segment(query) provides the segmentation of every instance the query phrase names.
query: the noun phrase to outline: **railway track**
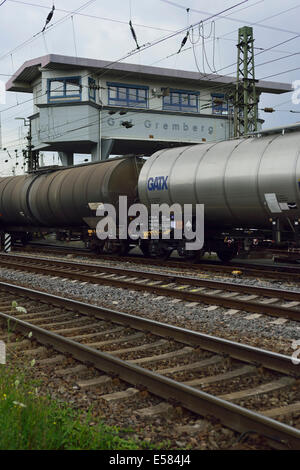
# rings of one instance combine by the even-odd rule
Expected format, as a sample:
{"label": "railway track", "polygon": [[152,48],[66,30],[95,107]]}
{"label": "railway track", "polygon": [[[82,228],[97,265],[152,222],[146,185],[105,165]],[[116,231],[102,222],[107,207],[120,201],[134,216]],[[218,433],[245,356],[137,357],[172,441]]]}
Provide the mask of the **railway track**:
{"label": "railway track", "polygon": [[12,269],[33,272],[37,274],[48,275],[76,281],[105,285],[153,293],[159,296],[167,296],[197,304],[202,303],[212,306],[219,306],[224,308],[274,316],[299,321],[300,317],[300,293],[290,290],[267,288],[184,276],[180,276],[173,274],[165,274],[158,272],[128,269],[96,264],[91,264],[32,257],[26,255],[0,254],[0,266]]}
{"label": "railway track", "polygon": [[[287,356],[131,315],[118,311],[102,308],[6,283],[0,283],[0,320],[4,323],[9,323],[10,332],[20,332],[27,337],[17,346],[25,349],[24,354],[30,354],[31,342],[36,341],[46,347],[50,346],[61,353],[68,353],[82,363],[81,370],[90,365],[99,371],[98,376],[77,382],[79,387],[96,386],[99,391],[99,399],[112,400],[121,397],[125,400],[146,390],[163,400],[187,409],[198,415],[215,417],[224,425],[240,433],[254,432],[263,436],[271,447],[282,449],[300,449],[300,430],[284,423],[287,416],[297,419],[300,410],[299,391],[300,368]],[[108,394],[100,391],[117,377],[128,386],[119,391]],[[12,310],[13,300],[26,309],[26,313]],[[284,394],[284,405],[280,404]],[[146,410],[138,409],[140,413]]]}
{"label": "railway track", "polygon": [[202,261],[195,263],[181,259],[171,258],[166,261],[154,258],[147,258],[138,255],[126,256],[122,256],[97,254],[93,253],[86,249],[74,248],[59,246],[35,244],[24,247],[15,247],[15,251],[23,251],[41,253],[60,254],[71,254],[75,256],[79,256],[86,257],[97,260],[102,260],[116,261],[122,263],[131,263],[149,266],[160,266],[176,268],[181,270],[196,271],[194,272],[204,271],[222,274],[231,275],[233,271],[240,271],[243,275],[251,277],[263,277],[269,279],[274,279],[284,281],[300,282],[300,268],[296,266],[263,265],[254,263],[246,263],[234,261],[224,264],[217,261],[212,261],[206,262]]}

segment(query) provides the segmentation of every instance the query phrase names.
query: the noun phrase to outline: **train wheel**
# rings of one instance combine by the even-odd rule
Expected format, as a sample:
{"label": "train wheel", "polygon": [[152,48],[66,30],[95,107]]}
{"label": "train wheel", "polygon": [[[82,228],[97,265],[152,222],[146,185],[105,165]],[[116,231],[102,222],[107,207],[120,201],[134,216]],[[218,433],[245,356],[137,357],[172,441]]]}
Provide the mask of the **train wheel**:
{"label": "train wheel", "polygon": [[177,249],[179,256],[184,258],[188,261],[194,262],[198,262],[204,255],[205,254],[205,250],[200,250],[196,251],[192,250],[185,250],[185,248],[183,247],[181,247]]}
{"label": "train wheel", "polygon": [[32,239],[32,235],[29,233],[26,233],[22,234],[21,238],[21,242],[23,246],[26,246],[31,239]]}
{"label": "train wheel", "polygon": [[153,258],[165,260],[169,258],[173,250],[171,250],[163,243],[159,240],[150,240],[149,243],[149,256]]}
{"label": "train wheel", "polygon": [[166,246],[158,241],[151,240],[147,241],[141,241],[140,246],[140,248],[144,256],[148,258],[150,257],[156,259],[160,259],[167,260],[170,256],[171,255],[173,250],[171,250]]}
{"label": "train wheel", "polygon": [[93,251],[97,253],[100,253],[102,249],[102,247],[103,246],[99,245],[98,240],[91,238],[90,239],[86,239],[84,243],[85,243],[85,247],[91,251]]}
{"label": "train wheel", "polygon": [[144,256],[147,258],[150,256],[149,249],[149,242],[144,240],[141,241],[139,246]]}
{"label": "train wheel", "polygon": [[121,256],[126,256],[130,250],[130,246],[129,242],[125,241],[121,241],[120,244],[118,252]]}
{"label": "train wheel", "polygon": [[113,240],[108,240],[110,239],[106,240],[105,240],[103,245],[102,248],[102,253],[105,254],[118,254],[119,249],[119,245]]}

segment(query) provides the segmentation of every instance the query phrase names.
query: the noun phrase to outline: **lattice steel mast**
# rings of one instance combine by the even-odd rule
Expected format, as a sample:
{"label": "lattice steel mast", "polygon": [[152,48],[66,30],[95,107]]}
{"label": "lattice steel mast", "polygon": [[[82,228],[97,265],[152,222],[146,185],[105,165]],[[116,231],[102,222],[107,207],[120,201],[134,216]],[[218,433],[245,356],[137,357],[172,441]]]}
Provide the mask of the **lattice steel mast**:
{"label": "lattice steel mast", "polygon": [[255,83],[254,48],[253,28],[245,26],[239,29],[239,35],[237,47],[238,51],[237,68],[237,78],[234,105],[235,103],[234,118],[234,136],[237,137],[249,134],[249,133],[257,131],[257,122],[258,118],[257,111],[257,99]]}

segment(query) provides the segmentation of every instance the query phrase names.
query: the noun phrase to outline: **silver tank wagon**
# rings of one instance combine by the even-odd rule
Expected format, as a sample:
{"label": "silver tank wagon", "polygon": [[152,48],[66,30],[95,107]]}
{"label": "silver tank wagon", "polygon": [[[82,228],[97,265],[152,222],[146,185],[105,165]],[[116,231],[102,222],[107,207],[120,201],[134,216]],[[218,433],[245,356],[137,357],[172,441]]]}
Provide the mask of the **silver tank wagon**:
{"label": "silver tank wagon", "polygon": [[148,206],[153,203],[205,204],[205,227],[234,227],[264,229],[270,229],[271,224],[270,219],[276,219],[286,227],[290,226],[300,219],[300,194],[299,190],[300,178],[300,131],[283,134],[278,133],[206,144],[162,150],[155,153],[143,166],[139,180],[139,195],[141,202]]}

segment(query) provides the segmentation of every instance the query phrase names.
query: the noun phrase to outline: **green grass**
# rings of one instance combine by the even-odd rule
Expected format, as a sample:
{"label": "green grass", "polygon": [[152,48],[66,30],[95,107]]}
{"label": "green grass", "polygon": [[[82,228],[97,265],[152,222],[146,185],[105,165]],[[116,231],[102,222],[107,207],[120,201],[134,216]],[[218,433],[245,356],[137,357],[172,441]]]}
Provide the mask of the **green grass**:
{"label": "green grass", "polygon": [[[13,370],[7,366],[0,365],[0,450],[133,450],[154,448],[151,444],[124,439],[120,436],[121,430],[116,427],[108,427],[101,421],[97,422],[90,412],[85,413],[74,410],[67,405],[56,402],[47,397],[38,396],[35,382],[26,378],[28,371]],[[96,424],[91,426],[91,421]]]}

